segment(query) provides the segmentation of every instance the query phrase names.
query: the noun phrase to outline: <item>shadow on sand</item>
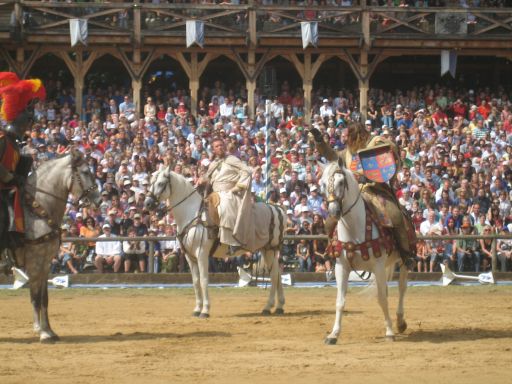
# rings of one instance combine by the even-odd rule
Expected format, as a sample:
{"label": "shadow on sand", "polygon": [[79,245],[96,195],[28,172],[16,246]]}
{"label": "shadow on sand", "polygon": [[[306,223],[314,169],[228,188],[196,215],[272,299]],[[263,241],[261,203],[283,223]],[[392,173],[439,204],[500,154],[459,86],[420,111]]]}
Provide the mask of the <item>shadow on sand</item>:
{"label": "shadow on sand", "polygon": [[512,329],[507,330],[501,329],[493,330],[495,329],[467,328],[457,328],[455,329],[449,329],[418,331],[414,331],[399,340],[403,342],[415,342],[424,341],[434,343],[442,343],[462,341],[472,341],[486,339],[501,339],[512,338]]}
{"label": "shadow on sand", "polygon": [[[108,342],[127,342],[143,340],[194,338],[232,337],[231,333],[214,331],[199,331],[180,334],[179,333],[163,332],[158,333],[142,332],[137,332],[124,334],[120,332],[110,335],[78,335],[60,336],[60,340],[55,343],[61,344],[82,344]],[[0,338],[0,344],[4,343],[25,344],[30,344],[38,342],[38,336],[34,335],[33,337],[6,337]]]}
{"label": "shadow on sand", "polygon": [[[308,310],[302,311],[286,312],[285,308],[285,314],[279,315],[272,313],[271,317],[298,317],[317,316],[330,315],[335,316],[335,310]],[[236,317],[243,318],[270,317],[268,315],[264,315],[261,313],[244,313],[240,314],[233,315]],[[343,314],[346,315],[359,314],[363,311],[355,311],[351,310],[349,311],[344,311]]]}

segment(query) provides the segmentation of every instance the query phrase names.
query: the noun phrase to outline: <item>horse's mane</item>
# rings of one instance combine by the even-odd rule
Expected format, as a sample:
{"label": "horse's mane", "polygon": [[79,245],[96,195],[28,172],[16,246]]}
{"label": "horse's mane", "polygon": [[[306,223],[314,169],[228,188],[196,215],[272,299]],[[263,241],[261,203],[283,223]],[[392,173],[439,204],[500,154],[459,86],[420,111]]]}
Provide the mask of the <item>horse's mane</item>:
{"label": "horse's mane", "polygon": [[369,140],[370,134],[367,130],[361,123],[357,122],[349,123],[348,130],[348,134],[347,141],[348,147],[351,153],[355,154],[360,149],[365,148]]}
{"label": "horse's mane", "polygon": [[35,172],[47,172],[49,168],[54,167],[56,162],[63,159],[68,157],[72,155],[70,153],[66,153],[66,154],[59,155],[55,158],[44,161],[41,163],[39,165],[35,170]]}
{"label": "horse's mane", "polygon": [[178,188],[174,187],[173,186],[174,191],[182,188],[187,191],[193,189],[195,190],[194,186],[186,179],[186,177],[181,174],[179,174],[175,172],[168,166],[162,170],[167,172],[179,182],[180,184]]}

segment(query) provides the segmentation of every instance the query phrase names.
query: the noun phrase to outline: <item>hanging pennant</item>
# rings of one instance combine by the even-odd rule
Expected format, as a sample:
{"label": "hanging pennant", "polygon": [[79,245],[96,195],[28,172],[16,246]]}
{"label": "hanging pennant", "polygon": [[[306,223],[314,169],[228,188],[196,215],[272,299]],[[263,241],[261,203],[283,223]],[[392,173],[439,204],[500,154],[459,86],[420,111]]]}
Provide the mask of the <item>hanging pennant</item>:
{"label": "hanging pennant", "polygon": [[70,28],[70,32],[71,46],[73,47],[79,42],[86,46],[88,37],[88,23],[87,19],[69,19]]}
{"label": "hanging pennant", "polygon": [[307,49],[305,48],[310,44],[311,44],[315,47],[317,47],[318,43],[318,22],[301,22],[302,41],[303,45],[303,49]]}
{"label": "hanging pennant", "polygon": [[186,43],[187,49],[195,43],[203,49],[204,41],[204,22],[197,20],[186,20]]}
{"label": "hanging pennant", "polygon": [[456,51],[452,50],[442,50],[441,53],[441,76],[445,75],[448,71],[450,73],[453,78],[455,78],[457,61],[457,56]]}

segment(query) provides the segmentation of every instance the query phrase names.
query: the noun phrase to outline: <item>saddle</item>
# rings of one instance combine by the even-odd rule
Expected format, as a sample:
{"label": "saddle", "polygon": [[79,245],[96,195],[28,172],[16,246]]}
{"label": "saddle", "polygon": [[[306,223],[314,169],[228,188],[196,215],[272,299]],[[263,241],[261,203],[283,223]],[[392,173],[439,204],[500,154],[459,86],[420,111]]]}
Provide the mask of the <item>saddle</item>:
{"label": "saddle", "polygon": [[399,204],[391,189],[387,184],[379,183],[368,183],[362,187],[361,194],[369,210],[374,218],[382,228],[392,232],[402,255],[404,259],[415,253],[417,240],[416,233],[408,215]]}
{"label": "saddle", "polygon": [[361,195],[375,218],[383,228],[392,228],[400,225],[402,220],[402,215],[389,193],[389,188],[380,184],[367,184],[362,186]]}
{"label": "saddle", "polygon": [[218,213],[218,207],[220,204],[220,197],[217,192],[213,192],[206,197],[205,201],[207,214],[207,218],[208,226],[220,226],[220,217]]}

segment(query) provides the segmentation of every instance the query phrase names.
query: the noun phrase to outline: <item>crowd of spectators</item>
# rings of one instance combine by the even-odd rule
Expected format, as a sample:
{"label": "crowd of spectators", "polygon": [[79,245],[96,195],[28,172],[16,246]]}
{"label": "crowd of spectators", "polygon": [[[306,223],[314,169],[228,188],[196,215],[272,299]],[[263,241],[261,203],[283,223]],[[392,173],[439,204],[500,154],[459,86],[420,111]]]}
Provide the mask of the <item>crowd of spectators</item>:
{"label": "crowd of spectators", "polygon": [[[397,176],[397,199],[410,214],[417,232],[424,235],[462,233],[503,233],[512,230],[511,200],[512,178],[512,120],[510,90],[501,87],[472,89],[430,85],[401,90],[370,89],[368,112],[363,116],[358,107],[359,96],[356,90],[319,87],[312,93],[312,111],[304,111],[304,98],[301,89],[292,87],[286,80],[280,82],[278,95],[271,99],[269,125],[271,158],[267,166],[265,152],[265,97],[256,89],[255,98],[257,105],[254,118],[248,117],[246,89],[228,88],[219,80],[201,88],[196,116],[190,114],[190,99],[185,89],[143,89],[143,106],[139,113],[131,99],[131,90],[116,86],[86,88],[81,108],[76,109],[73,89],[49,78],[45,82],[48,95],[47,101],[34,106],[35,122],[21,151],[34,157],[35,165],[66,151],[69,145],[76,145],[84,154],[100,188],[102,201],[98,208],[79,208],[69,203],[62,236],[121,236],[176,235],[172,213],[147,212],[143,205],[152,172],[168,165],[194,183],[205,173],[212,158],[209,141],[215,136],[224,137],[228,152],[247,162],[253,169],[252,193],[256,201],[266,200],[283,206],[287,213],[287,234],[323,234],[327,209],[317,184],[321,174],[318,154],[308,140],[307,131],[312,126],[318,127],[335,149],[343,150],[347,136],[346,126],[351,121],[361,121],[372,134],[391,138],[399,147],[403,166]],[[115,271],[147,271],[147,245],[142,242],[76,244],[72,246],[64,240],[59,257],[54,260],[54,272],[60,267],[72,273],[77,273],[88,267],[111,268]],[[455,269],[489,269],[490,244],[477,241],[443,241],[423,241],[418,248],[416,271],[434,271],[442,261],[452,263]],[[299,243],[285,242],[282,252],[282,262],[286,265],[296,264],[303,271],[328,271],[333,267],[326,243],[322,241],[304,241]],[[186,266],[177,241],[163,241],[156,245],[156,269],[162,271],[183,271]],[[501,270],[507,269],[512,249],[510,241],[498,242]],[[232,262],[219,261],[211,265],[212,270],[225,270],[233,267]],[[268,166],[270,177],[268,194],[265,187]]]}

